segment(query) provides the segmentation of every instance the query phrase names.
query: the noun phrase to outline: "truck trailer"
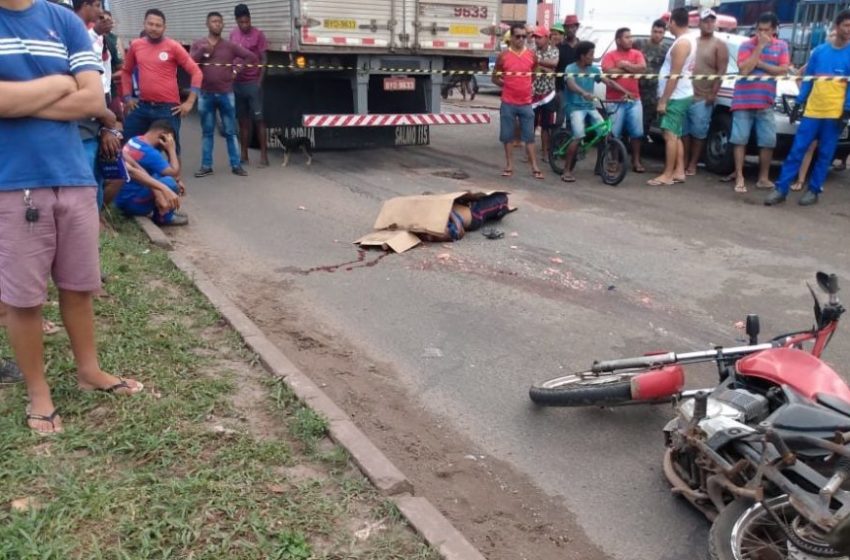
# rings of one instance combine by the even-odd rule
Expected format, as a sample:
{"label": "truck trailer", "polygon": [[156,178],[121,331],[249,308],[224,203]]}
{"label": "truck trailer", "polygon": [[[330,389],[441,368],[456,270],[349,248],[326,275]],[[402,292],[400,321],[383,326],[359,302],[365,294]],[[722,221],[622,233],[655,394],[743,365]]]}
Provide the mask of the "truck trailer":
{"label": "truck trailer", "polygon": [[113,0],[109,3],[120,34],[125,40],[139,35],[146,10],[157,6],[166,14],[167,35],[188,48],[192,42],[207,35],[206,14],[215,10],[225,15],[225,39],[235,25],[234,6],[245,1],[251,11],[252,25],[264,31],[270,45],[262,84],[264,113],[272,146],[277,133],[285,138],[306,137],[319,150],[381,146],[428,145],[431,124],[472,124],[488,122],[489,117],[480,113],[441,113],[441,87],[449,71],[487,71],[489,55],[497,50],[500,36],[501,0],[380,0],[188,0],[158,5],[150,0]]}

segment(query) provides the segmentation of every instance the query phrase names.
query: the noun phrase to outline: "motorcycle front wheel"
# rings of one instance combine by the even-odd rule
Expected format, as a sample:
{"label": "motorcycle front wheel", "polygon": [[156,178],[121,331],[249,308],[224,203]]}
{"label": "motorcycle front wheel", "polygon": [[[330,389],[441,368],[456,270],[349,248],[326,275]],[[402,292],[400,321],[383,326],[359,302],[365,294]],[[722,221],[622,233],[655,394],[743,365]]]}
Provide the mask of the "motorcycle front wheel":
{"label": "motorcycle front wheel", "polygon": [[628,402],[632,400],[631,389],[631,379],[638,372],[596,375],[588,372],[559,377],[535,384],[529,389],[529,397],[537,405],[574,407],[587,406],[611,406]]}
{"label": "motorcycle front wheel", "polygon": [[[721,511],[713,523],[709,535],[709,556],[711,560],[743,560],[752,559],[791,560],[804,557],[808,560],[835,559],[847,560],[847,556],[831,548],[805,521],[792,506],[787,496],[781,496],[767,500],[764,504],[738,500],[732,502]],[[795,537],[789,538],[789,533]]]}

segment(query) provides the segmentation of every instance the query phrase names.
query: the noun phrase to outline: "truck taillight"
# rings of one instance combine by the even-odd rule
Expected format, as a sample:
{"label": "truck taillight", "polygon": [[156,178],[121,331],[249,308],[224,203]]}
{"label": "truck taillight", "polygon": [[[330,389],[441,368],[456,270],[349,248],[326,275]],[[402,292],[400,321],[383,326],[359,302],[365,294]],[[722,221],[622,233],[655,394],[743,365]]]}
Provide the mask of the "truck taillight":
{"label": "truck taillight", "polygon": [[301,55],[300,55],[295,58],[295,63],[296,67],[300,69],[304,69],[307,65],[307,60],[305,56]]}

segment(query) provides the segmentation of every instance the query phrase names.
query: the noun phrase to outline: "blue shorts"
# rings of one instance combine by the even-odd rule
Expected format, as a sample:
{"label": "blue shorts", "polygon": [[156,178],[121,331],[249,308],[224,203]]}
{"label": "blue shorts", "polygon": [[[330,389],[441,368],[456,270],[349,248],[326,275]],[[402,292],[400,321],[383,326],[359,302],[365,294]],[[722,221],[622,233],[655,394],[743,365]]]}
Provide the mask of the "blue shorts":
{"label": "blue shorts", "polygon": [[776,145],[776,134],[775,113],[773,107],[763,109],[757,110],[748,110],[744,109],[733,111],[733,121],[730,142],[735,145],[748,145],[754,125],[755,127],[758,148],[773,149]]}
{"label": "blue shorts", "polygon": [[623,135],[624,129],[626,135],[631,139],[642,139],[644,136],[643,113],[643,107],[641,101],[637,101],[613,103],[608,104],[609,113],[615,111],[612,130],[613,135],[618,138]]}
{"label": "blue shorts", "polygon": [[515,138],[515,130],[517,119],[519,119],[521,135],[521,141],[526,144],[531,144],[535,142],[535,115],[531,105],[515,105],[502,102],[500,110],[500,142],[504,144],[513,142]]}
{"label": "blue shorts", "polygon": [[570,124],[572,132],[572,137],[576,139],[581,139],[585,137],[585,120],[590,117],[591,125],[595,125],[600,123],[604,120],[596,109],[574,109],[569,112],[570,120]]}
{"label": "blue shorts", "polygon": [[694,100],[689,109],[685,128],[684,135],[689,135],[698,140],[705,140],[708,136],[712,116],[714,107],[714,104],[709,104],[704,100]]}
{"label": "blue shorts", "polygon": [[86,152],[87,159],[93,171],[97,188],[97,206],[99,210],[103,208],[104,192],[104,181],[101,175],[100,168],[98,161],[100,144],[96,137],[91,139],[83,140],[83,145]]}

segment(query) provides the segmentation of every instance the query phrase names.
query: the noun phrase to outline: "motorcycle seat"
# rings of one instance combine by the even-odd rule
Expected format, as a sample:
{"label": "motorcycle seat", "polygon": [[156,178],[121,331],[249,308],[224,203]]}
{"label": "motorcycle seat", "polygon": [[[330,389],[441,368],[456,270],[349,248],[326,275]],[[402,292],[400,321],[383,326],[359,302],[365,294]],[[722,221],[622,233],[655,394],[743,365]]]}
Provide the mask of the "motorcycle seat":
{"label": "motorcycle seat", "polygon": [[818,437],[829,437],[837,431],[850,431],[850,414],[840,414],[831,407],[806,404],[791,403],[779,409],[769,420],[771,424],[778,429],[808,434]]}
{"label": "motorcycle seat", "polygon": [[846,416],[850,416],[850,403],[841,398],[834,395],[823,393],[818,393],[816,396],[816,401],[820,404],[829,408]]}

